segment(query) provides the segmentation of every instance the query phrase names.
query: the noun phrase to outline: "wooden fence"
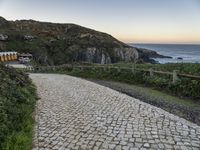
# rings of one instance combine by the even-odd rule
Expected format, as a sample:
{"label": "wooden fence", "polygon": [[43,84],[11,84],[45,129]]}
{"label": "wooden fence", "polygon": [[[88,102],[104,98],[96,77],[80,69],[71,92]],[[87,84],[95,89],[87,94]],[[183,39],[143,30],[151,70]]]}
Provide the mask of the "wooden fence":
{"label": "wooden fence", "polygon": [[74,65],[70,65],[66,64],[68,65],[54,66],[42,67],[34,68],[34,70],[44,70],[42,71],[49,70],[54,70],[62,68],[74,69],[78,69],[83,70],[85,68],[89,68],[94,70],[96,69],[100,69],[100,68],[104,70],[105,71],[109,71],[111,69],[115,69],[119,72],[121,72],[123,70],[128,70],[132,72],[132,73],[139,72],[143,72],[150,73],[148,74],[152,77],[157,74],[162,75],[167,75],[172,76],[172,82],[175,83],[182,77],[187,78],[194,80],[200,80],[200,76],[198,76],[187,74],[182,74],[177,71],[179,70],[175,70],[172,72],[157,71],[152,69],[153,68],[148,69],[144,69],[132,67],[133,68],[127,67],[116,67],[108,65],[90,66],[84,65],[80,66]]}

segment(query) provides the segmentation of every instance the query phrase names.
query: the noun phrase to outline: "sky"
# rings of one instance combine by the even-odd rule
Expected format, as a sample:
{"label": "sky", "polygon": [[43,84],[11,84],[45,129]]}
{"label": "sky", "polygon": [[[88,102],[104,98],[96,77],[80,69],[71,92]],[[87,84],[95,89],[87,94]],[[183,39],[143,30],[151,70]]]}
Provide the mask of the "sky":
{"label": "sky", "polygon": [[40,21],[44,21],[60,23],[74,23],[100,31],[108,33],[122,41],[128,43],[179,43],[200,44],[200,0],[0,0],[0,15],[8,20],[32,19]]}

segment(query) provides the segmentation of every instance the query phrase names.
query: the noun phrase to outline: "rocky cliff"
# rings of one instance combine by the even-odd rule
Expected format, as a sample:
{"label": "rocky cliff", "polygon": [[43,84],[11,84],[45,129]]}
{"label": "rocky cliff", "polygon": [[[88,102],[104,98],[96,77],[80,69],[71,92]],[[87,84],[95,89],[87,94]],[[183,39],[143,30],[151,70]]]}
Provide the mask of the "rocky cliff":
{"label": "rocky cliff", "polygon": [[28,52],[33,54],[35,60],[40,63],[45,64],[55,65],[67,63],[72,62],[86,62],[106,64],[110,63],[114,63],[122,61],[128,62],[132,62],[141,61],[139,62],[148,61],[149,57],[147,53],[123,43],[108,34],[100,32],[73,24],[62,24],[54,23],[40,22],[32,20],[24,20],[8,21],[1,17],[0,18],[0,51],[9,50],[13,50],[19,52]]}

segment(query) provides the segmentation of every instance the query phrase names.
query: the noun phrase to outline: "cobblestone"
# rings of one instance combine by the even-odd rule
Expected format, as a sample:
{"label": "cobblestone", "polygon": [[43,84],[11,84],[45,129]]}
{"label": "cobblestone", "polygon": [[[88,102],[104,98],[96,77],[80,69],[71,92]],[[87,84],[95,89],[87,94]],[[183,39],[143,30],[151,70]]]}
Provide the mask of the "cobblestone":
{"label": "cobblestone", "polygon": [[36,113],[36,121],[34,141],[34,149],[79,149],[83,150],[94,149],[128,149],[171,149],[200,149],[200,127],[194,124],[158,108],[145,103],[121,93],[85,80],[65,75],[45,74],[30,74],[30,76],[37,87],[39,97],[42,98],[37,102]]}

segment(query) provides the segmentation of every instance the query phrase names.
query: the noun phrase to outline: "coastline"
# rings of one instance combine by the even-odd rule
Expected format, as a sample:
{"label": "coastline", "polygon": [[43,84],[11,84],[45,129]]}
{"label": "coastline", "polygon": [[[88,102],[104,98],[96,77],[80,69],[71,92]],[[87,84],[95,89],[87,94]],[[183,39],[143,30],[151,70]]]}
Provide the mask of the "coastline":
{"label": "coastline", "polygon": [[144,44],[132,44],[130,43],[128,44],[139,49],[146,49],[152,51],[154,51],[161,55],[166,56],[171,56],[169,57],[160,57],[154,56],[149,58],[153,59],[161,64],[170,63],[200,63],[200,45],[196,44],[148,44],[150,43]]}

